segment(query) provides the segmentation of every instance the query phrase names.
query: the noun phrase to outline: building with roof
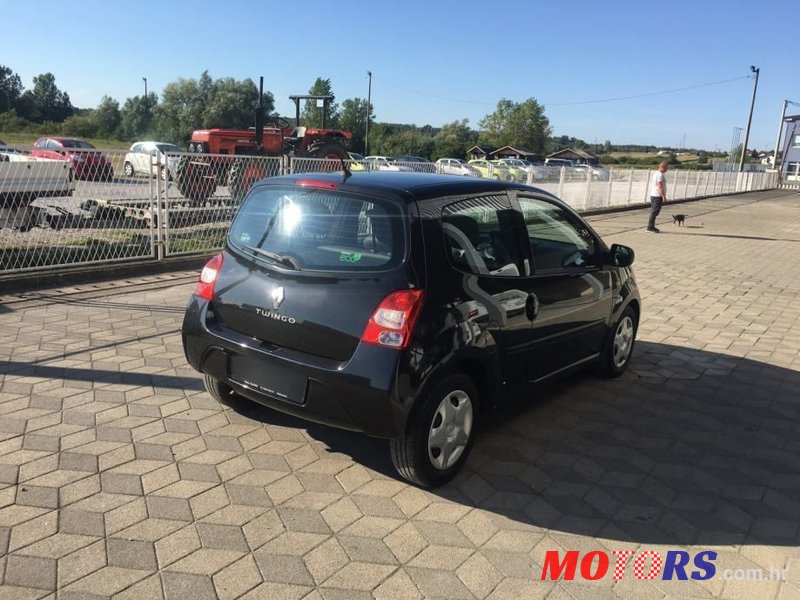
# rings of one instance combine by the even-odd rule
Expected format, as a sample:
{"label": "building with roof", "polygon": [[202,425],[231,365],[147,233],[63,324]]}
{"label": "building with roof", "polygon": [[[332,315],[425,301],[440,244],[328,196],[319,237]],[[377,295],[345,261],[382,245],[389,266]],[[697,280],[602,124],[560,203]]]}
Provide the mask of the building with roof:
{"label": "building with roof", "polygon": [[536,152],[525,147],[519,146],[506,145],[490,153],[491,158],[495,159],[512,158],[525,159],[523,160],[535,161],[539,159],[539,157]]}
{"label": "building with roof", "polygon": [[466,154],[468,160],[479,159],[485,160],[490,158],[491,153],[494,151],[494,147],[488,146],[483,146],[475,145],[467,150]]}
{"label": "building with roof", "polygon": [[571,148],[563,149],[546,156],[548,158],[571,160],[579,164],[585,164],[594,166],[599,165],[599,158],[595,155],[587,151]]}
{"label": "building with roof", "polygon": [[784,132],[783,159],[781,169],[781,179],[784,181],[800,181],[800,115],[794,115],[784,118],[785,127]]}

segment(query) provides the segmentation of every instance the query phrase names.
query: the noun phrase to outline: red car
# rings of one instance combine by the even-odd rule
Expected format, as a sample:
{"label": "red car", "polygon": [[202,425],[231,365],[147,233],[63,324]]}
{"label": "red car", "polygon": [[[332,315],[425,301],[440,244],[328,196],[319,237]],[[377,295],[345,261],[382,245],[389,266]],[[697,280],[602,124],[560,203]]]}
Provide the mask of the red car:
{"label": "red car", "polygon": [[42,137],[35,142],[31,153],[31,157],[59,160],[71,160],[75,178],[105,181],[110,181],[113,177],[113,166],[107,157],[88,142],[77,138],[59,137]]}

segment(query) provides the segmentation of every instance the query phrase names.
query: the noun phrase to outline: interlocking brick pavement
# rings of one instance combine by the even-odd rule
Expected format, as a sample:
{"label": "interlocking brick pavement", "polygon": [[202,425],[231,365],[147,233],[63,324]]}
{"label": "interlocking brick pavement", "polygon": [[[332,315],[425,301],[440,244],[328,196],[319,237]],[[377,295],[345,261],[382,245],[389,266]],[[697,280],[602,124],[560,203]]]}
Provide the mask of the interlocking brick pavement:
{"label": "interlocking brick pavement", "polygon": [[[661,235],[645,234],[645,211],[598,215],[590,219],[607,240],[633,245],[644,310],[634,361],[622,379],[604,382],[582,374],[489,414],[466,468],[452,484],[430,492],[408,486],[394,475],[384,442],[307,423],[252,405],[220,406],[205,393],[199,376],[185,364],[178,330],[191,283],[165,287],[163,276],[117,290],[106,283],[99,294],[74,295],[84,288],[6,297],[0,307],[0,598],[232,599],[489,598],[800,598],[800,229],[800,195],[769,191],[665,207]],[[718,550],[717,576],[707,581],[636,581],[631,560],[622,581],[539,581],[546,551],[563,550]],[[727,581],[722,569],[787,568],[787,581]],[[690,214],[683,229],[670,225],[672,211]]]}

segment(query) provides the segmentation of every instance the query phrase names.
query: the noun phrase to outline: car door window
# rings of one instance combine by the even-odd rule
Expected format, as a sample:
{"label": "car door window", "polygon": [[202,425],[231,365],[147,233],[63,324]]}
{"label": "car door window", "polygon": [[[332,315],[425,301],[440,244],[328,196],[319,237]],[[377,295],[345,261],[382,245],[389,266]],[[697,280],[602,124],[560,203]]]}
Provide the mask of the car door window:
{"label": "car door window", "polygon": [[539,199],[519,197],[518,200],[528,235],[535,272],[584,269],[596,264],[597,242],[587,227],[566,210],[553,203]]}
{"label": "car door window", "polygon": [[515,231],[513,212],[505,196],[496,195],[464,200],[445,206],[442,211],[441,220],[449,260],[458,270],[473,274],[509,277],[520,275],[521,257]]}

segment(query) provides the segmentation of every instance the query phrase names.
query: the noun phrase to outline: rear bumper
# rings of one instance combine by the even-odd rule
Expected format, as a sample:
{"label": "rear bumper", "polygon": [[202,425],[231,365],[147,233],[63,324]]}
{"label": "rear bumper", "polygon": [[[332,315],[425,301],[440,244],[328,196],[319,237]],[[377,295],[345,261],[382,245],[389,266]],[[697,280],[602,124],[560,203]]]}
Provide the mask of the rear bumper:
{"label": "rear bumper", "polygon": [[266,349],[254,346],[251,338],[215,327],[213,320],[208,320],[208,304],[192,295],[185,315],[182,331],[184,351],[188,362],[193,368],[228,384],[243,397],[271,408],[309,421],[360,432],[376,437],[395,438],[403,436],[408,412],[399,400],[396,385],[400,353],[394,350],[360,344],[352,357],[343,363],[283,349]]}

